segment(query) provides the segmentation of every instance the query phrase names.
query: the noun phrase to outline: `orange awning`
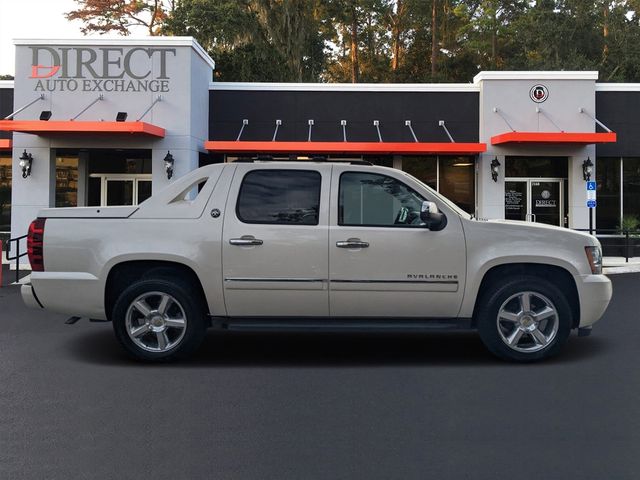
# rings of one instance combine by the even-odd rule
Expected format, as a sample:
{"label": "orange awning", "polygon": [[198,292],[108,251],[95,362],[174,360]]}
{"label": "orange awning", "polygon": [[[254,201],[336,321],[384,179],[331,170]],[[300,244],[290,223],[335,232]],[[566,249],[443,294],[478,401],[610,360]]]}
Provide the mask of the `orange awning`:
{"label": "orange awning", "polygon": [[163,138],[165,135],[165,130],[160,127],[140,121],[130,122],[100,121],[53,121],[31,120],[0,120],[0,131],[8,131],[35,134],[35,135],[58,134],[75,134],[79,133],[86,134],[133,134],[153,136]]}
{"label": "orange awning", "polygon": [[452,142],[444,143],[400,142],[326,142],[304,141],[298,142],[276,141],[205,141],[205,148],[210,151],[225,153],[262,153],[267,154],[271,153],[294,154],[459,154],[478,154],[486,151],[486,143],[456,143]]}
{"label": "orange awning", "polygon": [[537,144],[583,144],[608,143],[614,143],[618,140],[615,132],[599,133],[580,133],[558,132],[509,132],[491,137],[491,144],[496,145],[516,143]]}
{"label": "orange awning", "polygon": [[10,139],[0,139],[0,150],[10,150],[12,147],[12,140]]}

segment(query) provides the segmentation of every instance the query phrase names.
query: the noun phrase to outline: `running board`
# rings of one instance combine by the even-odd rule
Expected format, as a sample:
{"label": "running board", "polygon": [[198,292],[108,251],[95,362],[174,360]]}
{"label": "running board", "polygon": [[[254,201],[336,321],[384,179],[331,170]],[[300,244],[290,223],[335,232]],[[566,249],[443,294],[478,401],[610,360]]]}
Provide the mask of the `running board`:
{"label": "running board", "polygon": [[[82,317],[76,316],[72,316],[65,321],[65,324],[72,325],[76,323],[80,320],[82,319]],[[96,323],[110,322],[107,320],[88,318],[89,322]]]}
{"label": "running board", "polygon": [[374,319],[347,319],[343,318],[337,319],[308,318],[272,318],[268,317],[256,318],[238,318],[212,317],[212,327],[230,331],[251,331],[255,332],[276,331],[299,332],[417,332],[468,330],[473,329],[471,319]]}

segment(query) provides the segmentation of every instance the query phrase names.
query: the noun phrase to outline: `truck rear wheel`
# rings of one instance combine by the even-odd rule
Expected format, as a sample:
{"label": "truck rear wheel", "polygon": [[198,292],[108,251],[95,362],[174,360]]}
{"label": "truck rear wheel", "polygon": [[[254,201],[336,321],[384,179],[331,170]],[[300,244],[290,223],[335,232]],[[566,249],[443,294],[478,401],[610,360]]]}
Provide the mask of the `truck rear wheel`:
{"label": "truck rear wheel", "polygon": [[177,279],[160,278],[146,278],[133,283],[120,294],[113,308],[113,325],[116,336],[127,352],[136,359],[147,361],[165,361],[188,356],[199,347],[206,333],[206,320],[202,301],[191,293],[193,289],[185,282]]}
{"label": "truck rear wheel", "polygon": [[486,347],[494,354],[503,359],[521,362],[528,362],[541,360],[558,353],[568,339],[572,323],[572,313],[566,297],[562,291],[553,285],[534,276],[505,277],[503,283],[495,285],[482,299],[477,318],[478,331]]}

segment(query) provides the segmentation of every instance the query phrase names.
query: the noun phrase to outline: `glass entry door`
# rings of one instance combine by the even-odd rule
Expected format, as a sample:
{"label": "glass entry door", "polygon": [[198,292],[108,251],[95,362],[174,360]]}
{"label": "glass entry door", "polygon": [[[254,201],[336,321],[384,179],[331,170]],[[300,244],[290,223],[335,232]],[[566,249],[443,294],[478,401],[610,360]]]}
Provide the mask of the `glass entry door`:
{"label": "glass entry door", "polygon": [[505,181],[505,219],[528,221],[560,226],[564,226],[564,184],[563,179],[510,179]]}
{"label": "glass entry door", "polygon": [[89,176],[100,180],[100,206],[129,206],[138,205],[151,196],[151,175],[145,174],[92,174]]}

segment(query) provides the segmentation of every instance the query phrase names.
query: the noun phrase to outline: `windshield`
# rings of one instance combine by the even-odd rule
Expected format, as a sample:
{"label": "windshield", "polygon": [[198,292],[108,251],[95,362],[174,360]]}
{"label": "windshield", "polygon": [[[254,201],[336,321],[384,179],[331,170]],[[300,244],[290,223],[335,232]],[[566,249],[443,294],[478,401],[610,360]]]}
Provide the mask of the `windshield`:
{"label": "windshield", "polygon": [[430,192],[429,193],[436,197],[454,211],[460,216],[467,219],[473,219],[473,215],[470,214],[463,210],[450,200],[447,198],[441,195],[434,190],[423,182],[406,172],[401,172],[406,176],[417,182]]}

